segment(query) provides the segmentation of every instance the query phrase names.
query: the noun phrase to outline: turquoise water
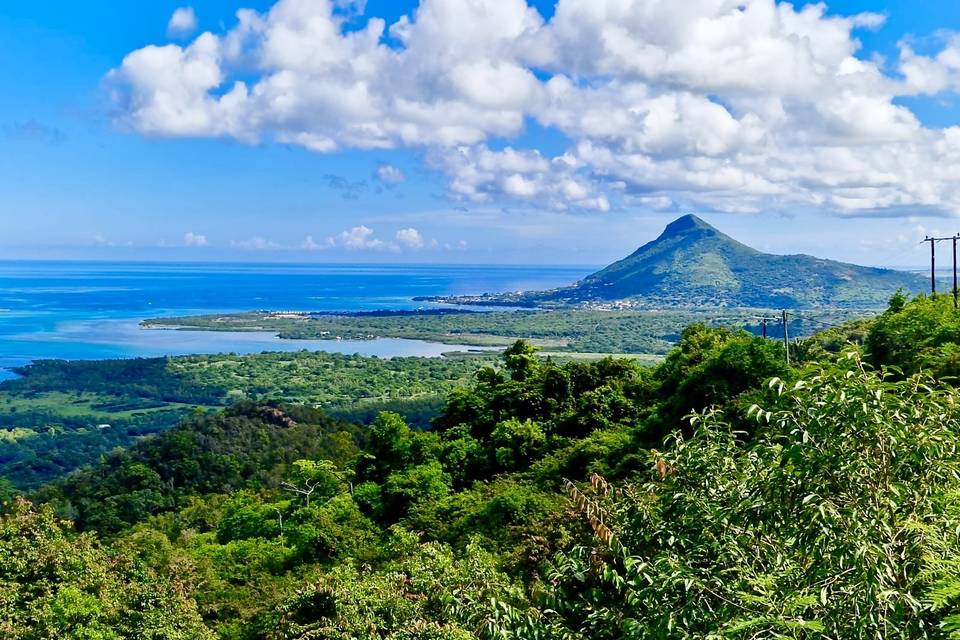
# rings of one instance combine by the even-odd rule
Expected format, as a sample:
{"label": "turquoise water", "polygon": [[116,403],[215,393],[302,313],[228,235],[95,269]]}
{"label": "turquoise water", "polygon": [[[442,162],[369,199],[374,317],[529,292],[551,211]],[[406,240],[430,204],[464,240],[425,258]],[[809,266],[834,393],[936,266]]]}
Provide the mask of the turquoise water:
{"label": "turquoise water", "polygon": [[0,262],[0,379],[13,375],[4,369],[47,358],[90,359],[229,352],[240,353],[310,349],[390,357],[406,355],[434,356],[458,346],[397,339],[358,341],[281,340],[271,333],[226,333],[140,329],[139,320],[154,317],[256,310],[353,311],[384,309],[411,309],[426,306],[411,299],[416,296],[453,295],[552,288],[575,281],[594,270],[588,267],[401,265],[216,264],[35,262]]}

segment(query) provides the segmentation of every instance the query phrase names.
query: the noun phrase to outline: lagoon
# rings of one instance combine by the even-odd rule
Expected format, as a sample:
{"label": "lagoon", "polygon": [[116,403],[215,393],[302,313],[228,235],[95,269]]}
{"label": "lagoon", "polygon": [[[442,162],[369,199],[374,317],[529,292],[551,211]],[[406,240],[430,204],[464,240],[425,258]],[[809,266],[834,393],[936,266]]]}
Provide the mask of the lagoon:
{"label": "lagoon", "polygon": [[413,302],[414,296],[455,295],[552,288],[572,282],[595,270],[588,266],[375,265],[148,263],[0,262],[0,379],[13,376],[6,368],[20,366],[37,359],[92,359],[232,352],[294,351],[304,349],[384,357],[405,356],[434,356],[468,347],[411,340],[384,338],[366,341],[308,340],[282,340],[269,332],[218,332],[142,329],[139,320],[153,317],[235,312],[261,309],[308,311],[356,311],[380,309],[413,309],[430,305]]}

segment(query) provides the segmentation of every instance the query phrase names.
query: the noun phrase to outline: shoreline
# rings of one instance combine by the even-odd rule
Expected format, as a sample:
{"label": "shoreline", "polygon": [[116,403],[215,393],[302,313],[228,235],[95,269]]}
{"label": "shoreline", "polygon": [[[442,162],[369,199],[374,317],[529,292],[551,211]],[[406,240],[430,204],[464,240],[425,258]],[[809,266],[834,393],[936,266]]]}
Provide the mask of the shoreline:
{"label": "shoreline", "polygon": [[[480,356],[501,350],[499,345],[480,345],[399,337],[377,336],[361,339],[290,338],[268,328],[204,329],[186,326],[178,327],[149,322],[150,319],[131,318],[105,321],[81,321],[69,324],[66,336],[59,332],[32,335],[20,342],[37,348],[23,353],[22,357],[12,353],[0,368],[0,384],[21,378],[12,370],[45,361],[90,362],[187,356],[248,355],[290,353],[304,351],[383,359],[406,358],[426,358],[447,359]],[[81,355],[67,350],[44,353],[42,347],[63,342],[83,345],[87,350]]]}

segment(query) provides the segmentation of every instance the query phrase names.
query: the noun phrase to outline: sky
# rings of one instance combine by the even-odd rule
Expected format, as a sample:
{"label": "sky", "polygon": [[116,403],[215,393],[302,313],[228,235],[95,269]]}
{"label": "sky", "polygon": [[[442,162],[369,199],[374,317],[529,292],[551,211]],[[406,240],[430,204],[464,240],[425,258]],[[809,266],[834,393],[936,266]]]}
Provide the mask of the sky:
{"label": "sky", "polygon": [[107,0],[29,2],[10,0],[0,10],[0,259],[231,260],[270,261],[605,264],[655,237],[671,219],[692,212],[742,241],[768,252],[809,254],[873,265],[921,266],[926,258],[920,238],[960,232],[960,5],[953,0],[923,2],[851,0],[790,4],[764,0],[420,0],[229,0],[121,3]]}

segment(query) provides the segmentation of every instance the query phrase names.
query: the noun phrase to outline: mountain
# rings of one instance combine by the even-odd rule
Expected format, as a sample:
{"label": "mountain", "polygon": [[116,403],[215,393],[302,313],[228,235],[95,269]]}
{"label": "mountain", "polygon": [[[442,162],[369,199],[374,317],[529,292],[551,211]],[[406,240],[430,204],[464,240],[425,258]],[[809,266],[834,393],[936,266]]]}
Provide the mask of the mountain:
{"label": "mountain", "polygon": [[644,245],[628,256],[585,278],[573,286],[539,294],[545,300],[576,302],[636,299],[671,305],[708,305],[776,307],[835,306],[871,306],[885,303],[890,296],[900,288],[914,293],[923,290],[926,280],[922,275],[893,270],[859,266],[805,255],[776,255],[763,253],[739,242],[694,215],[685,215],[669,224],[658,238]]}
{"label": "mountain", "polygon": [[761,252],[737,241],[694,215],[686,215],[670,223],[659,237],[622,259],[570,286],[548,291],[486,296],[457,302],[528,305],[602,303],[624,300],[633,306],[727,306],[777,308],[824,307],[881,307],[900,288],[912,293],[923,291],[927,281],[923,275],[887,269],[865,267],[803,255],[774,255]]}

